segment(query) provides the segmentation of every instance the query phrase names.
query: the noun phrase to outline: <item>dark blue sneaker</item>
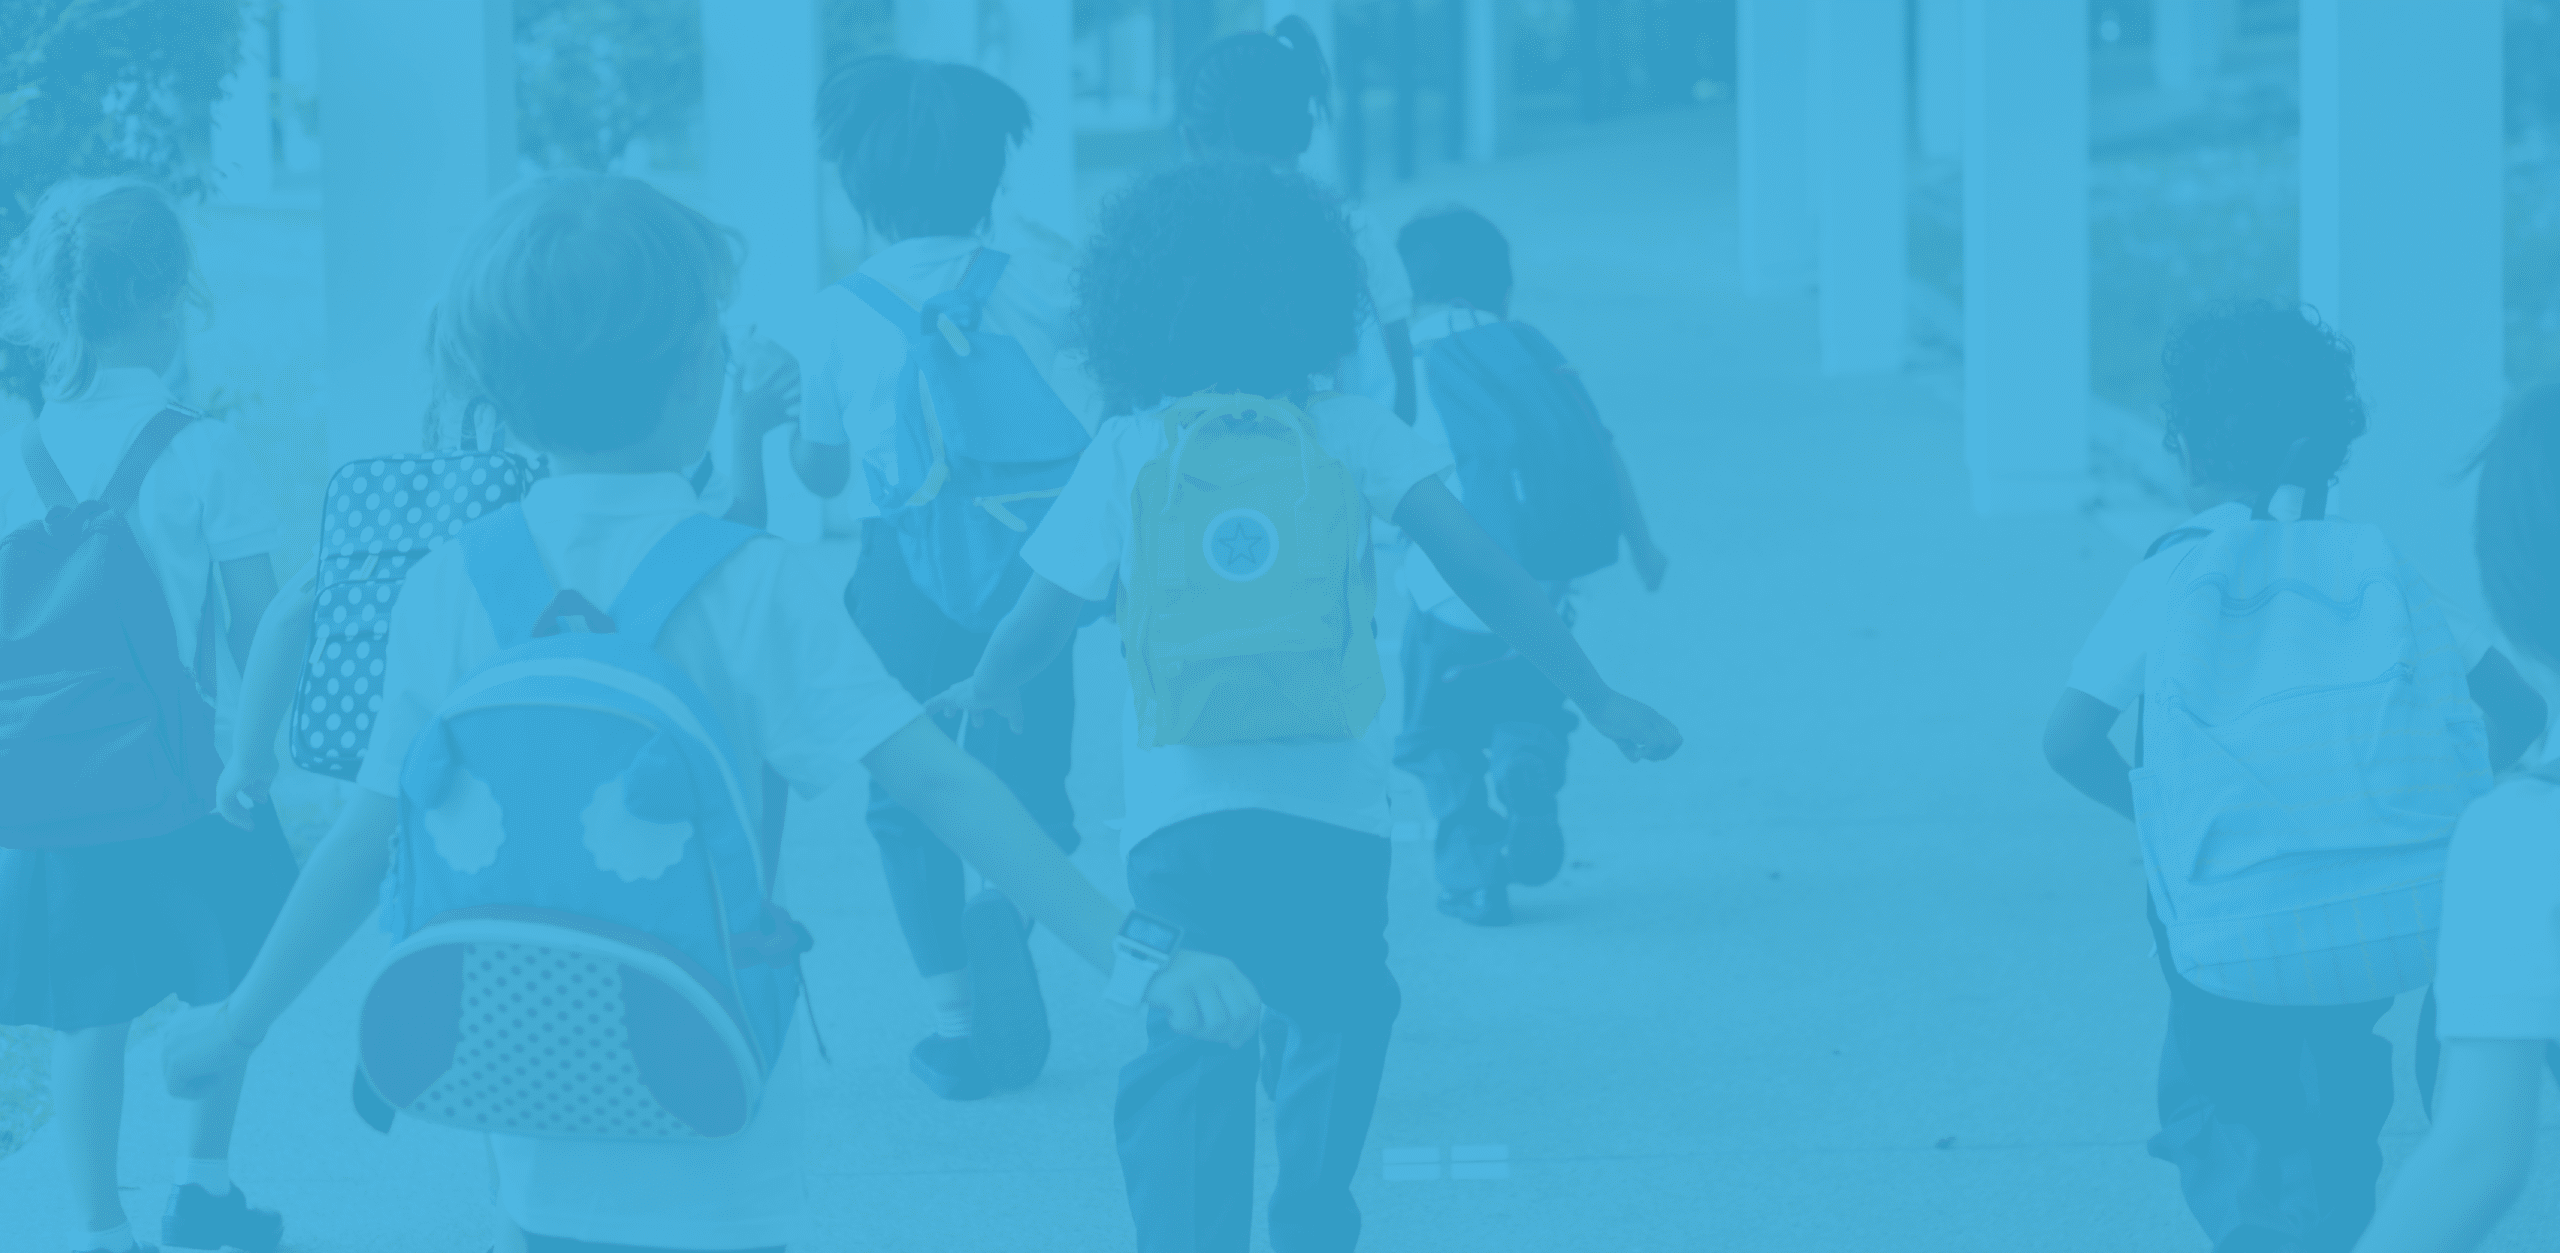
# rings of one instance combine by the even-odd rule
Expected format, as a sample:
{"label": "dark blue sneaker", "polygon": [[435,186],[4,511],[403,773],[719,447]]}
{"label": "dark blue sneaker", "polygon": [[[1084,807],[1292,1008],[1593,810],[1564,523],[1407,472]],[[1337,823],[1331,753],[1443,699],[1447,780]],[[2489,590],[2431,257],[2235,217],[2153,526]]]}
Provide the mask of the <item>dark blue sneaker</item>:
{"label": "dark blue sneaker", "polygon": [[970,1038],[943,1036],[937,1033],[928,1035],[911,1050],[910,1069],[937,1097],[956,1101],[981,1099],[990,1093]]}
{"label": "dark blue sneaker", "polygon": [[284,1231],[284,1220],[277,1212],[253,1208],[244,1191],[235,1185],[219,1198],[190,1183],[173,1189],[164,1212],[161,1230],[163,1253],[276,1253]]}

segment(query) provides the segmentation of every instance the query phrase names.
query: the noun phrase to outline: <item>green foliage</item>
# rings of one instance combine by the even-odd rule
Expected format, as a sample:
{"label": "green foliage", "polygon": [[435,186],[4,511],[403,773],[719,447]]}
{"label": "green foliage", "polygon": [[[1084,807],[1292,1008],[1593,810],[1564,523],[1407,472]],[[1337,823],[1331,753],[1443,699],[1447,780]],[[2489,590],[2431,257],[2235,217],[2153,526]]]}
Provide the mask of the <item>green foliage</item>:
{"label": "green foliage", "polygon": [[2560,0],[2508,0],[2506,31],[2506,90],[2510,134],[2551,139],[2560,138]]}
{"label": "green foliage", "polygon": [[[0,240],[15,240],[43,192],[65,177],[140,176],[182,197],[200,197],[210,189],[210,174],[199,158],[210,132],[210,110],[238,56],[242,0],[0,0],[0,48],[12,49],[0,63]],[[41,360],[28,350],[0,344],[0,389],[40,407]]]}
{"label": "green foliage", "polygon": [[701,108],[703,64],[698,0],[515,0],[519,151],[542,168],[610,169],[640,140],[660,149],[679,149],[690,139]]}
{"label": "green foliage", "polygon": [[894,0],[823,0],[821,13],[824,65],[830,68],[864,56],[894,53],[897,49],[895,9]]}

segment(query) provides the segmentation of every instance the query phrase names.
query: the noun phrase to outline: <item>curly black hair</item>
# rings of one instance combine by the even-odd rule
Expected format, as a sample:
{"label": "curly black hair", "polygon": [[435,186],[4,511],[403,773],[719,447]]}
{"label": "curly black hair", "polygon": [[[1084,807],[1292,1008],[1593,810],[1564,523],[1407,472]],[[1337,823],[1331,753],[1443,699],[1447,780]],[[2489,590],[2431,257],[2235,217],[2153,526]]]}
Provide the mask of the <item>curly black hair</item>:
{"label": "curly black hair", "polygon": [[2483,594],[2501,631],[2522,650],[2547,666],[2560,666],[2560,385],[2543,385],[2517,400],[2480,456],[2475,537]]}
{"label": "curly black hair", "polygon": [[1074,322],[1109,413],[1135,412],[1166,398],[1213,390],[1296,397],[1307,389],[1311,375],[1330,372],[1355,347],[1357,326],[1367,307],[1366,274],[1350,223],[1336,198],[1302,175],[1248,159],[1193,162],[1152,175],[1117,196],[1105,208],[1074,279]]}
{"label": "curly black hair", "polygon": [[2367,430],[2366,408],[2357,388],[2353,347],[2308,309],[2286,307],[2262,300],[2218,305],[2186,321],[2169,337],[2161,356],[2168,449],[2185,454],[2195,481],[2260,493],[2282,485],[2289,455],[2299,442],[2307,459],[2298,469],[2325,486],[2345,463],[2349,446]]}

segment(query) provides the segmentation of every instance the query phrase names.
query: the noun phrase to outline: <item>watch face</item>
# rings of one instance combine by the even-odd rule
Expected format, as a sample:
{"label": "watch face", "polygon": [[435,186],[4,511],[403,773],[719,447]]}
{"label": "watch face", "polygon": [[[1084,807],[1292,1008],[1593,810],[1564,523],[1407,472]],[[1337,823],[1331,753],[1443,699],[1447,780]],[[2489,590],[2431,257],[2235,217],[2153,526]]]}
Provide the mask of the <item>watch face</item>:
{"label": "watch face", "polygon": [[1133,912],[1123,926],[1121,935],[1132,942],[1160,952],[1170,952],[1177,944],[1181,934],[1180,929],[1159,919],[1140,913]]}

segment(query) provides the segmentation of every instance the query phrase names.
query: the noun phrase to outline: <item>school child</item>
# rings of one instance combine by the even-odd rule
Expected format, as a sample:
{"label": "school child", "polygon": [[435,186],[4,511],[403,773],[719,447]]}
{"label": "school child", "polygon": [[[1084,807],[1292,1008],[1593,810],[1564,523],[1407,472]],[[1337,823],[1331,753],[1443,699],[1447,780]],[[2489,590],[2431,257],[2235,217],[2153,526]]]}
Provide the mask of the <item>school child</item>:
{"label": "school child", "polygon": [[[1370,519],[1390,517],[1430,553],[1477,614],[1541,668],[1630,758],[1659,759],[1678,749],[1680,732],[1657,713],[1607,687],[1533,582],[1487,538],[1441,482],[1450,462],[1374,401],[1309,390],[1357,332],[1362,265],[1341,210],[1307,179],[1260,162],[1198,161],[1148,178],[1108,207],[1077,278],[1077,318],[1092,369],[1113,413],[1024,553],[1035,575],[969,679],[936,702],[990,721],[1019,717],[1022,689],[1064,649],[1086,604],[1115,593],[1135,698],[1125,721],[1128,877],[1138,910],[1159,920],[1161,935],[1234,958],[1270,1005],[1280,1177],[1269,1207],[1274,1248],[1349,1250],[1361,1222],[1350,1188],[1373,1109],[1400,992],[1386,965],[1388,763],[1361,740],[1385,695],[1371,623]],[[1143,1251],[1246,1249],[1252,1210],[1257,1052],[1183,1040],[1154,1016],[1146,1052],[1123,1071],[1117,1115],[1120,1154]]]}
{"label": "school child", "polygon": [[[2127,580],[2081,650],[2044,736],[2049,762],[2080,791],[2135,821],[2149,872],[2151,929],[2171,1001],[2158,1090],[2163,1124],[2150,1152],[2178,1166],[2188,1206],[2217,1248],[2348,1249],[2368,1223],[2381,1162],[2378,1137],[2393,1101],[2390,1045],[2372,1030],[2397,995],[2429,981],[2445,841],[2463,806],[2541,730],[2544,707],[2509,662],[2449,609],[2374,527],[2326,516],[2328,487],[2366,423],[2348,344],[2303,311],[2248,302],[2202,314],[2173,335],[2162,355],[2168,445],[2184,460],[2195,517],[2160,540]],[[2127,708],[2136,711],[2137,764],[2130,768],[2107,736]]]}
{"label": "school child", "polygon": [[[1116,940],[1125,916],[1089,887],[986,769],[959,753],[880,669],[815,575],[813,553],[701,515],[682,471],[699,460],[717,416],[724,351],[717,318],[736,271],[728,234],[639,181],[579,173],[538,178],[504,197],[470,239],[436,317],[435,364],[449,386],[488,405],[553,468],[519,504],[484,518],[415,566],[394,614],[380,718],[356,789],[236,994],[171,1025],[164,1061],[173,1092],[231,1080],[274,1022],[379,902],[412,953],[447,925],[547,926],[484,941],[511,962],[567,933],[620,958],[625,989],[643,972],[716,969],[687,955],[694,933],[648,932],[532,899],[432,910],[485,882],[530,892],[593,892],[579,908],[669,907],[707,880],[752,902],[758,887],[729,873],[763,802],[752,781],[770,766],[808,796],[868,770],[1081,954],[1113,969],[1115,985],[1212,1039],[1250,1039],[1259,1009],[1254,990],[1225,959],[1161,947],[1138,953]],[[798,1030],[739,1008],[753,1052],[665,1053],[650,1081],[698,1096],[704,1113],[629,1104],[637,1087],[602,1097],[647,1138],[598,1139],[553,1125],[577,1112],[472,1115],[472,1088],[439,1113],[422,1087],[380,1093],[410,1114],[489,1128],[503,1209],[534,1249],[765,1249],[784,1245],[800,1213]],[[458,990],[388,983],[410,968],[392,963],[376,977],[363,1035],[369,1082],[499,1083],[506,1040],[550,1029],[540,1017],[461,1015]],[[668,1004],[790,1007],[800,946],[769,882],[762,909],[721,910],[728,932],[710,937],[738,972],[719,1000]],[[419,1063],[400,1047],[442,1031],[497,1045],[447,1048],[444,1078],[377,1067]],[[635,1066],[637,1045],[610,1034],[574,1041]],[[591,794],[554,795],[617,744]],[[653,738],[588,709],[600,701],[660,730]],[[535,704],[510,706],[502,681],[535,681]],[[543,732],[553,718],[591,717],[573,734]],[[654,1032],[650,1020],[625,1011],[622,1032]],[[377,1009],[409,1025],[377,1034]]]}
{"label": "school child", "polygon": [[[220,1001],[241,977],[295,877],[294,860],[272,820],[238,830],[212,814],[226,659],[236,666],[276,585],[269,559],[275,524],[258,468],[236,431],[177,403],[163,380],[184,347],[184,315],[196,296],[191,242],[166,196],[139,181],[66,182],[45,195],[9,260],[9,337],[48,351],[44,406],[0,456],[0,728],[0,908],[0,1023],[45,1026],[57,1034],[52,1101],[73,1197],[73,1250],[137,1248],[118,1190],[117,1161],[130,1021],[171,994],[194,1005]],[[274,1250],[284,1223],[232,1184],[227,1158],[240,1092],[236,1075],[197,1098],[160,1233],[169,1248]]]}
{"label": "school child", "polygon": [[[1267,32],[1239,32],[1210,43],[1184,69],[1177,87],[1178,128],[1188,158],[1256,161],[1294,171],[1312,144],[1316,125],[1331,118],[1332,75],[1314,29],[1303,17],[1289,16]],[[1390,239],[1355,205],[1347,213],[1367,271],[1367,303],[1355,347],[1321,373],[1333,389],[1370,398],[1391,409],[1409,425],[1415,418],[1417,401],[1411,365],[1410,324],[1413,300]]]}
{"label": "school child", "polygon": [[[1001,251],[990,243],[994,209],[1009,153],[1033,121],[1020,95],[974,67],[872,56],[832,74],[820,95],[821,144],[867,228],[888,245],[816,297],[809,316],[777,341],[796,360],[800,398],[792,461],[805,486],[859,521],[861,552],[844,604],[886,670],[918,700],[966,676],[1027,571],[1013,556],[1087,439],[1092,405],[1062,345],[1067,341],[1064,242],[1034,234]],[[874,785],[868,816],[909,950],[926,989],[934,1024],[910,1051],[910,1068],[937,1096],[962,1101],[1030,1083],[1043,1068],[1050,1043],[1046,1013],[1023,919],[999,893],[966,894],[963,862],[887,789]],[[1073,660],[1062,657],[1030,686],[1024,725],[971,729],[963,745],[1001,777],[1063,850],[1080,843],[1067,785],[1074,720]],[[946,334],[976,341],[972,354],[948,356]],[[993,379],[977,368],[991,362],[1019,367]]]}
{"label": "school child", "polygon": [[[1574,370],[1541,333],[1507,315],[1513,279],[1509,245],[1493,222],[1468,209],[1450,208],[1419,215],[1399,232],[1397,246],[1415,298],[1413,340],[1419,435],[1454,452],[1458,470],[1452,492],[1544,587],[1568,624],[1573,581],[1617,561],[1621,537],[1647,591],[1658,589],[1668,561],[1654,541],[1628,472]],[[1440,911],[1472,925],[1497,926],[1511,921],[1508,886],[1546,884],[1562,869],[1565,847],[1556,801],[1565,780],[1567,736],[1575,724],[1562,693],[1465,606],[1424,553],[1408,553],[1400,575],[1412,603],[1402,635],[1403,719],[1395,763],[1422,781],[1434,821]]]}

